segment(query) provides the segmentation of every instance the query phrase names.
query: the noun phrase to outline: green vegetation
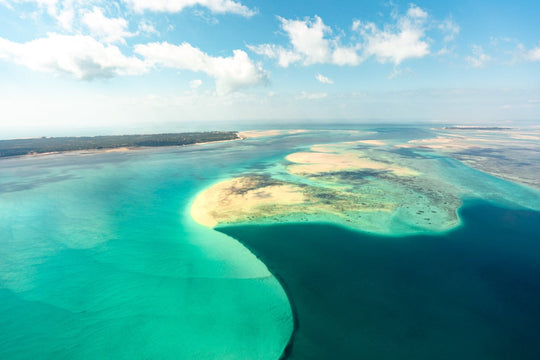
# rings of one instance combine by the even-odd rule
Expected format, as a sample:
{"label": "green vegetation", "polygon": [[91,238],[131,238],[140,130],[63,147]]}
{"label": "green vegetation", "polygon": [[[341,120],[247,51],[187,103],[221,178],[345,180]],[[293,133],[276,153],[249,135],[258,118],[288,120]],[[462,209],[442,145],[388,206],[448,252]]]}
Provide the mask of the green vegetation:
{"label": "green vegetation", "polygon": [[25,139],[0,140],[0,157],[4,157],[44,153],[69,151],[111,149],[127,147],[150,147],[177,146],[218,141],[239,139],[237,131],[213,131],[211,132],[198,132],[178,133],[139,135],[100,136],[90,137],[48,137]]}

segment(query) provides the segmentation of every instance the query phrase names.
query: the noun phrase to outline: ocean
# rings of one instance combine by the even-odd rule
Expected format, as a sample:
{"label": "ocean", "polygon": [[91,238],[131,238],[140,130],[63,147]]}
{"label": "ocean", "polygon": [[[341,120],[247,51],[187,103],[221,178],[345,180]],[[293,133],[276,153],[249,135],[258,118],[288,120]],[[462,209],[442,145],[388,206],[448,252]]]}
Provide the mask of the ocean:
{"label": "ocean", "polygon": [[[0,160],[0,359],[260,359],[441,358],[540,359],[540,280],[540,213],[523,205],[540,203],[537,191],[483,173],[441,155],[429,159],[446,170],[446,179],[469,191],[459,212],[461,225],[446,232],[383,236],[321,221],[302,223],[249,224],[219,227],[217,231],[195,223],[190,215],[190,206],[198,193],[220,181],[247,174],[280,173],[286,155],[320,143],[348,141],[357,136],[347,132],[320,131],[203,145],[118,152],[78,152]],[[408,140],[432,136],[428,127],[362,127],[364,138]]]}

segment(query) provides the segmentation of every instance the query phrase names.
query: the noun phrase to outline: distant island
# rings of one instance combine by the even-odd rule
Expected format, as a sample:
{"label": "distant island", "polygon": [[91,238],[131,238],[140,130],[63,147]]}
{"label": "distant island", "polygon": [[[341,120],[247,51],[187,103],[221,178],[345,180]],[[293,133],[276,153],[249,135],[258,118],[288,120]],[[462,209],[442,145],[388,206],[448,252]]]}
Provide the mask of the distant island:
{"label": "distant island", "polygon": [[484,126],[486,127],[480,126],[449,126],[441,128],[444,130],[486,130],[490,131],[505,130],[510,130],[513,128],[505,127],[496,127]]}
{"label": "distant island", "polygon": [[124,148],[151,147],[178,146],[200,143],[206,143],[220,141],[241,139],[237,131],[213,131],[209,132],[197,132],[177,133],[134,135],[117,135],[86,137],[48,137],[21,139],[0,140],[0,157],[6,157],[37,154],[87,150],[102,150]]}

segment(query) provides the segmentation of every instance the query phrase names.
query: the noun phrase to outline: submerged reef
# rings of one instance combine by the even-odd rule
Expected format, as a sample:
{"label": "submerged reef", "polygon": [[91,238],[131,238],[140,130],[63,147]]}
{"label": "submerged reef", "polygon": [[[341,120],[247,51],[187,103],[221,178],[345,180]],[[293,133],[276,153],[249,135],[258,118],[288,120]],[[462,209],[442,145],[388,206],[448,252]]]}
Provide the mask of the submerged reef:
{"label": "submerged reef", "polygon": [[433,138],[413,140],[405,144],[396,145],[396,147],[413,149],[417,151],[433,151],[453,158],[473,168],[500,178],[540,189],[540,129],[521,129],[478,127],[446,127],[437,130],[437,136]]}
{"label": "submerged reef", "polygon": [[396,152],[390,152],[386,143],[378,140],[362,140],[332,144],[313,145],[309,150],[289,154],[284,160],[282,173],[249,174],[220,182],[200,193],[193,203],[191,214],[196,221],[209,227],[243,223],[265,223],[313,221],[338,223],[369,232],[388,234],[403,234],[445,231],[460,224],[456,211],[461,204],[460,191],[441,177],[433,162],[424,158],[420,160],[400,155]]}

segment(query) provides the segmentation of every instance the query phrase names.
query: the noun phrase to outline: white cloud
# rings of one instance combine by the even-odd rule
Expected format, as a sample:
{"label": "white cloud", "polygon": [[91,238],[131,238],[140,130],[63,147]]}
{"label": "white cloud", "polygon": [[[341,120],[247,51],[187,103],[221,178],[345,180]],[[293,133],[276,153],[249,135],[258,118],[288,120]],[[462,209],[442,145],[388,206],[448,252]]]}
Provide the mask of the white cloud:
{"label": "white cloud", "polygon": [[39,7],[45,9],[50,13],[55,13],[56,11],[56,7],[59,0],[1,0],[0,3],[12,8],[13,5],[18,4],[34,3],[35,4]]}
{"label": "white cloud", "polygon": [[272,59],[277,59],[279,66],[283,67],[287,67],[291,64],[302,60],[302,56],[295,52],[273,44],[263,44],[261,45],[248,45],[249,49],[257,54],[265,56]]}
{"label": "white cloud", "polygon": [[5,59],[37,71],[51,72],[57,74],[67,74],[82,80],[90,80],[98,78],[108,78],[118,75],[134,75],[143,73],[147,71],[146,63],[135,57],[127,57],[115,46],[102,44],[90,36],[78,35],[70,35],[48,34],[48,37],[38,39],[24,43],[15,43],[0,37],[0,59]]}
{"label": "white cloud", "polygon": [[213,57],[187,43],[179,45],[175,45],[165,42],[161,43],[153,43],[142,45],[136,45],[134,50],[152,64],[178,69],[205,73],[216,80],[216,88],[219,94],[223,94],[231,92],[243,87],[258,85],[266,80],[267,76],[265,72],[260,65],[253,62],[243,50],[233,50],[233,57]]}
{"label": "white cloud", "polygon": [[81,0],[3,0],[3,2],[9,6],[21,4],[32,4],[37,5],[38,9],[45,10],[48,15],[55,19],[64,30],[73,31],[73,25],[76,15],[76,10],[82,6],[80,5],[87,5],[89,1]]}
{"label": "white cloud", "polygon": [[314,77],[321,83],[326,84],[334,84],[334,81],[331,79],[319,73]]}
{"label": "white cloud", "polygon": [[402,71],[396,67],[395,66],[392,72],[388,77],[388,79],[393,79],[397,77],[402,74]]}
{"label": "white cloud", "polygon": [[433,55],[437,56],[441,56],[449,54],[452,50],[447,47],[448,46],[444,46]]}
{"label": "white cloud", "polygon": [[138,32],[149,35],[160,35],[159,31],[157,31],[153,24],[149,21],[144,19],[139,23],[138,28]]}
{"label": "white cloud", "polygon": [[198,79],[196,79],[189,82],[189,84],[190,88],[195,89],[199,88],[202,84],[202,80]]}
{"label": "white cloud", "polygon": [[455,37],[459,34],[461,29],[460,29],[459,25],[454,22],[451,18],[449,18],[442,22],[438,25],[438,29],[443,32],[444,36],[443,41],[445,42],[449,42],[455,39]]}
{"label": "white cloud", "polygon": [[67,7],[63,9],[51,14],[54,18],[55,17],[58,22],[63,29],[70,31],[73,29],[73,25],[75,17],[75,11],[76,10],[71,7]]}
{"label": "white cloud", "polygon": [[482,47],[478,45],[473,45],[472,48],[472,54],[471,56],[467,56],[465,59],[472,67],[477,68],[483,67],[485,63],[491,60],[490,56],[484,53],[484,51]]}
{"label": "white cloud", "polygon": [[250,9],[244,5],[238,2],[230,0],[123,0],[138,12],[148,11],[176,13],[181,11],[188,7],[200,6],[208,8],[211,12],[220,14],[229,13],[241,15],[246,17],[250,17],[256,14],[255,10]]}
{"label": "white cloud", "polygon": [[428,13],[422,9],[412,4],[411,4],[407,12],[407,16],[410,18],[425,19],[428,17]]}
{"label": "white cloud", "polygon": [[540,61],[540,47],[537,47],[530,50],[526,53],[526,59],[530,61]]}
{"label": "white cloud", "polygon": [[217,18],[214,14],[210,13],[205,9],[196,9],[192,11],[192,14],[198,17],[206,23],[206,24],[211,25],[215,25],[219,24],[219,20]]}
{"label": "white cloud", "polygon": [[128,31],[128,21],[123,18],[109,18],[104,15],[103,10],[95,6],[92,11],[85,12],[80,21],[89,29],[91,34],[106,43],[114,43],[116,42],[125,43],[125,38],[135,35]]}
{"label": "white cloud", "polygon": [[518,52],[517,58],[520,59],[527,61],[540,61],[540,45],[529,50],[526,50],[526,49],[523,44],[518,44],[517,47],[517,54]]}
{"label": "white cloud", "polygon": [[361,60],[356,51],[356,47],[346,47],[339,45],[339,38],[327,38],[332,32],[331,28],[325,25],[320,17],[316,16],[313,19],[297,20],[284,19],[279,17],[281,24],[281,28],[286,32],[291,44],[292,49],[287,49],[280,46],[269,44],[264,44],[256,46],[249,46],[250,49],[258,54],[277,59],[280,66],[287,67],[292,63],[301,61],[303,65],[320,64],[326,63],[340,65],[355,65],[359,64]]}
{"label": "white cloud", "polygon": [[320,17],[315,16],[314,20],[289,20],[282,18],[280,18],[282,28],[288,35],[291,43],[295,51],[299,54],[303,55],[305,64],[322,63],[328,62],[331,54],[329,39],[324,39],[325,34],[331,32],[330,28],[325,25]]}
{"label": "white cloud", "polygon": [[[279,18],[282,30],[286,33],[289,38],[291,46],[287,48],[278,45],[266,44],[247,47],[256,53],[273,59],[277,59],[280,66],[286,67],[295,62],[299,62],[303,65],[320,64],[328,64],[357,66],[368,57],[373,56],[381,63],[391,62],[398,66],[404,59],[424,57],[430,53],[426,32],[429,15],[426,11],[414,5],[410,5],[405,15],[392,15],[396,23],[384,25],[381,29],[371,22],[353,21],[352,30],[360,34],[360,40],[356,43],[349,46],[340,45],[340,37],[332,36],[332,29],[324,24],[321,18],[317,16],[302,20],[292,20]],[[444,29],[454,36],[460,28],[449,20],[444,23]],[[361,48],[362,54],[358,55]]]}
{"label": "white cloud", "polygon": [[430,54],[429,45],[425,39],[427,12],[413,5],[411,5],[406,14],[396,19],[396,23],[385,26],[383,29],[379,29],[374,23],[363,23],[357,20],[353,24],[353,30],[358,30],[363,37],[364,43],[364,56],[375,56],[379,62],[383,63],[388,62],[392,62],[396,65],[409,58],[420,58]]}
{"label": "white cloud", "polygon": [[354,66],[359,64],[362,60],[358,54],[356,48],[348,47],[344,47],[336,46],[332,53],[332,58],[330,62],[333,64],[341,66],[348,65]]}
{"label": "white cloud", "polygon": [[326,98],[329,95],[326,93],[311,93],[304,91],[303,91],[295,98],[298,100],[318,100]]}

